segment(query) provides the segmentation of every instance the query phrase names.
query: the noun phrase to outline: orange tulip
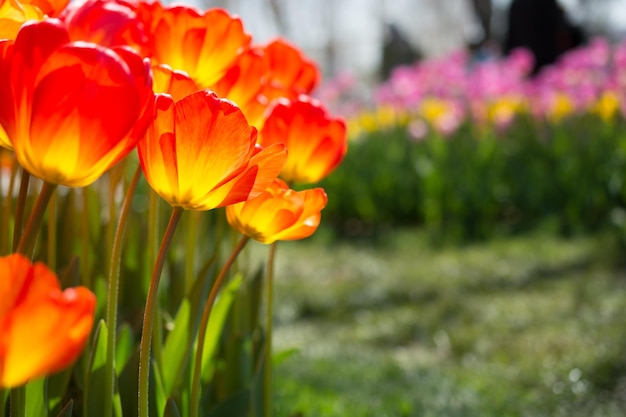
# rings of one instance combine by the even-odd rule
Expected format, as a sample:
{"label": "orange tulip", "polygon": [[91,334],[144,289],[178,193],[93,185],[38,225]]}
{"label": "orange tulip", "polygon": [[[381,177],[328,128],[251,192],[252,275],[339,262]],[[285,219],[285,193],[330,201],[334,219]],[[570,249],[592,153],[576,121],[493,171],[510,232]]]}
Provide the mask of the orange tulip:
{"label": "orange tulip", "polygon": [[33,264],[22,255],[15,254],[0,258],[0,345],[0,388],[14,387],[24,384],[29,380],[62,370],[71,364],[80,354],[86,342],[93,324],[96,301],[95,296],[87,289],[83,287],[72,288],[62,291],[55,275],[42,263]]}
{"label": "orange tulip", "polygon": [[69,4],[70,0],[24,0],[23,3],[30,4],[34,5],[43,11],[43,13],[49,17],[57,17],[66,7]]}
{"label": "orange tulip", "polygon": [[0,0],[0,39],[15,39],[16,36],[22,24],[31,19],[40,20],[44,18],[44,13],[36,6],[29,4],[24,4],[17,0]]}
{"label": "orange tulip", "polygon": [[235,62],[218,82],[209,88],[214,91],[220,96],[233,101],[241,109],[249,123],[258,128],[262,126],[267,108],[272,100],[279,97],[294,98],[298,95],[283,88],[271,85],[271,71],[261,49],[250,49],[239,55]]}
{"label": "orange tulip", "polygon": [[183,98],[201,89],[196,84],[186,73],[180,71],[176,71],[164,64],[152,66],[153,78],[153,88],[155,93],[160,93],[169,94],[175,101],[179,101]]}
{"label": "orange tulip", "polygon": [[256,198],[240,203],[228,206],[226,212],[229,224],[238,231],[262,243],[268,244],[280,240],[296,240],[308,237],[314,233],[321,220],[321,210],[326,206],[327,196],[323,189],[319,188],[301,191],[295,191],[289,188],[283,180],[276,179],[267,189]]}
{"label": "orange tulip", "polygon": [[164,7],[157,2],[139,4],[136,11],[148,32],[150,55],[155,63],[168,65],[174,69],[184,71],[202,88],[208,88],[220,79],[239,54],[250,46],[251,36],[244,31],[242,21],[222,9],[211,9],[205,12],[201,12],[191,7],[179,6]]}
{"label": "orange tulip", "polygon": [[280,87],[294,92],[300,94],[310,94],[319,83],[321,79],[320,73],[313,61],[309,60],[299,49],[283,39],[278,38],[272,41],[263,47],[264,53],[264,57],[268,66],[271,70],[271,84],[275,87]]}
{"label": "orange tulip", "polygon": [[312,183],[317,182],[324,178],[339,165],[347,151],[346,125],[342,119],[331,117],[323,106],[317,101],[301,95],[296,101],[278,100],[273,107],[260,133],[259,143],[264,146],[277,143],[284,143],[288,150],[288,159],[280,175],[285,181],[297,183]]}
{"label": "orange tulip", "polygon": [[307,60],[299,50],[282,39],[277,39],[264,46],[256,46],[242,53],[219,81],[210,87],[220,96],[233,101],[241,108],[250,124],[260,129],[265,121],[267,109],[273,100],[280,98],[295,99],[302,93],[309,93],[319,82],[319,73],[312,61]]}
{"label": "orange tulip", "polygon": [[67,26],[71,40],[78,41],[79,40],[93,42],[103,46],[110,47],[127,45],[141,53],[145,52],[146,45],[148,40],[142,24],[137,17],[134,6],[122,0],[88,0],[84,2],[72,3],[60,16]]}
{"label": "orange tulip", "polygon": [[157,95],[157,108],[154,120],[143,139],[138,144],[140,162],[147,180],[155,191],[172,206],[178,206],[191,210],[207,210],[243,201],[260,194],[279,173],[286,158],[286,152],[283,145],[269,146],[262,150],[256,146],[257,130],[248,124],[242,112],[232,102],[220,98],[213,92],[203,89],[175,102],[169,95]]}
{"label": "orange tulip", "polygon": [[98,177],[131,151],[146,128],[154,101],[149,63],[128,49],[120,48],[110,49],[82,42],[70,42],[67,31],[58,19],[49,19],[39,22],[27,23],[20,31],[15,41],[0,41],[0,122],[10,143],[0,143],[7,148],[13,148],[20,164],[32,174],[50,183],[76,187],[85,186],[95,181]]}

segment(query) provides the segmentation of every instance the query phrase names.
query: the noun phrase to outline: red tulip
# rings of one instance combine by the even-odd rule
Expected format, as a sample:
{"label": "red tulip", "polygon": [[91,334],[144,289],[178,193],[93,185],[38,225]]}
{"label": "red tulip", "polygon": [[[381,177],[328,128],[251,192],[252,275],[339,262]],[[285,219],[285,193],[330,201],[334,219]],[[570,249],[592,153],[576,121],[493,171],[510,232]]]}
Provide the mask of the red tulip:
{"label": "red tulip", "polygon": [[0,39],[15,39],[16,36],[21,26],[27,21],[32,19],[39,20],[44,19],[44,13],[38,7],[31,4],[26,4],[17,0],[0,0]]}
{"label": "red tulip", "polygon": [[149,63],[128,49],[120,48],[110,49],[83,42],[70,42],[67,30],[58,19],[48,19],[40,22],[27,23],[20,31],[15,41],[0,41],[0,123],[9,141],[0,144],[13,149],[20,164],[32,174],[51,183],[75,187],[87,186],[132,150],[145,130],[154,101]]}
{"label": "red tulip", "polygon": [[95,296],[86,288],[80,287],[61,290],[55,274],[42,263],[31,264],[23,255],[15,254],[0,258],[0,345],[0,387],[7,388],[21,385],[32,379],[62,370],[70,365],[80,354],[86,342],[92,327],[96,302]]}
{"label": "red tulip", "polygon": [[93,42],[105,47],[124,46],[129,46],[141,53],[145,52],[147,37],[143,25],[137,17],[134,5],[122,0],[88,0],[80,3],[72,3],[60,16],[67,26],[69,34],[71,40],[75,41],[79,40]]}

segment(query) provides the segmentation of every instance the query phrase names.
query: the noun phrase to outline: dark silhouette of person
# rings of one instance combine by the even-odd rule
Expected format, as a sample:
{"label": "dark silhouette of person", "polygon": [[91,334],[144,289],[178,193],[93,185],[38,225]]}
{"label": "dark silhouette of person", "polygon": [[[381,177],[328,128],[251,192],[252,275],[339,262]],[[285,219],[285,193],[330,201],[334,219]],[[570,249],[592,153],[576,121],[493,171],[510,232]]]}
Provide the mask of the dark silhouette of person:
{"label": "dark silhouette of person", "polygon": [[385,29],[385,34],[383,43],[382,58],[380,70],[380,75],[382,80],[388,79],[393,69],[401,65],[412,64],[421,58],[419,51],[408,41],[406,37],[396,25],[392,23],[387,23]]}
{"label": "dark silhouette of person", "polygon": [[520,47],[526,47],[534,54],[535,62],[532,75],[536,75],[544,66],[554,63],[561,54],[584,43],[585,37],[581,29],[570,22],[563,10],[556,0],[513,0],[509,8],[508,23],[508,31],[503,50],[506,56],[514,49]]}

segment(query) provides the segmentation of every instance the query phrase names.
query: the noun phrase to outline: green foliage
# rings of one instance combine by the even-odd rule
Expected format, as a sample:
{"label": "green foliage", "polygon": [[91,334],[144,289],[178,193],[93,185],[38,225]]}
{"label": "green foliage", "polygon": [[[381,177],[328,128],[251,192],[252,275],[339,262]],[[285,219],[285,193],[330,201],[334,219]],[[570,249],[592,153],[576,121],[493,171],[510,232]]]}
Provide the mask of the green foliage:
{"label": "green foliage", "polygon": [[626,381],[626,330],[623,325],[626,303],[625,273],[606,256],[610,240],[597,237],[557,238],[548,234],[517,236],[455,247],[433,249],[421,233],[413,229],[396,229],[371,246],[340,242],[329,246],[313,241],[281,246],[276,283],[277,323],[274,330],[276,350],[298,349],[299,353],[276,367],[276,416],[374,417],[387,416],[425,417],[540,417],[557,416],[580,417],[614,417],[623,416]]}
{"label": "green foliage", "polygon": [[567,234],[623,227],[626,202],[623,185],[626,162],[626,137],[623,120],[605,121],[591,115],[572,117],[561,122],[548,124],[520,116],[505,132],[497,132],[490,128],[466,124],[446,138],[432,133],[419,140],[411,137],[406,127],[400,126],[367,134],[352,141],[344,163],[322,184],[329,195],[329,203],[324,212],[325,222],[345,235],[364,235],[376,233],[391,226],[423,225],[435,241],[459,241],[485,238],[531,230],[548,225],[560,233]]}

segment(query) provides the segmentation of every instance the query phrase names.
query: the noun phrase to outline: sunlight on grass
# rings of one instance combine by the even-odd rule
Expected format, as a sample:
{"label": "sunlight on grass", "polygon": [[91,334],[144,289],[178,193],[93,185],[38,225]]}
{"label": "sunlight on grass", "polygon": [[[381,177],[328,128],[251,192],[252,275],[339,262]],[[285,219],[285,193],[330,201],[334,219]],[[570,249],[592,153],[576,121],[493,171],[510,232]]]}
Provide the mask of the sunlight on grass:
{"label": "sunlight on grass", "polygon": [[626,275],[608,262],[598,238],[559,239],[542,235],[493,241],[464,247],[430,248],[418,233],[405,230],[375,247],[366,245],[322,244],[320,240],[281,245],[278,258],[275,344],[277,351],[295,348],[299,351],[278,366],[276,380],[280,416],[532,416],[572,415],[577,416],[618,416],[626,403],[626,360],[621,354],[626,343],[623,319],[626,308]]}

